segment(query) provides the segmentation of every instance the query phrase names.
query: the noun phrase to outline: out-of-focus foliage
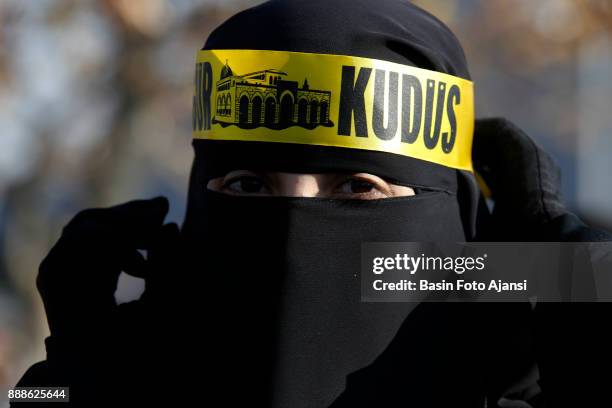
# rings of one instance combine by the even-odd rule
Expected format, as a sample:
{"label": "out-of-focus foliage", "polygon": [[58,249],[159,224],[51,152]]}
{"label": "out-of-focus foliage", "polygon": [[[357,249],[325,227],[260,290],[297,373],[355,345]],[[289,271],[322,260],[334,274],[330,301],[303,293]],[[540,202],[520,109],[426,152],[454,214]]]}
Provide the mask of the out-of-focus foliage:
{"label": "out-of-focus foliage", "polygon": [[[172,200],[170,219],[181,222],[192,155],[190,144],[190,118],[194,56],[211,30],[233,13],[256,3],[236,0],[0,0],[0,387],[12,385],[27,366],[44,357],[42,340],[47,331],[41,305],[33,287],[39,263],[71,216],[84,207],[109,205],[132,199],[164,194]],[[610,164],[595,153],[612,149],[604,140],[612,138],[612,124],[608,112],[612,103],[611,56],[612,2],[606,0],[421,0],[416,2],[437,15],[455,31],[465,48],[477,88],[477,112],[480,116],[503,115],[515,121],[552,152],[564,169],[564,193],[576,210],[602,222],[612,224],[612,213],[597,203],[611,199],[608,191],[593,204],[589,198],[609,189]],[[598,73],[607,72],[607,83],[598,82]]]}

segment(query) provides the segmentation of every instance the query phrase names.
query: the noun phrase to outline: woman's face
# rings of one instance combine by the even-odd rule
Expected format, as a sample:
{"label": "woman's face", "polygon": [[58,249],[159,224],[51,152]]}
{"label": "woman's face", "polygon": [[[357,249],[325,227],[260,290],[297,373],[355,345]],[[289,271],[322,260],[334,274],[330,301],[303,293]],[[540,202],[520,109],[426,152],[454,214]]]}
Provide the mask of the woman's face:
{"label": "woman's face", "polygon": [[210,190],[238,196],[275,196],[298,197],[309,197],[371,200],[414,195],[415,191],[411,188],[390,183],[379,177],[368,173],[350,173],[301,174],[278,172],[264,172],[245,170],[236,170],[228,173],[224,176],[210,180],[207,186]]}

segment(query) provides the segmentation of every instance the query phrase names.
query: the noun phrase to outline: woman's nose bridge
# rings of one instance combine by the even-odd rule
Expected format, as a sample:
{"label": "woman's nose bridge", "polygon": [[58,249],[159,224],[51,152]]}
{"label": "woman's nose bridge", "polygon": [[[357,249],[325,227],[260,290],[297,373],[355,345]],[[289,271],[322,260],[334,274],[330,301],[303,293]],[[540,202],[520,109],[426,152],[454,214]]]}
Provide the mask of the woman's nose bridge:
{"label": "woman's nose bridge", "polygon": [[314,197],[318,195],[320,191],[319,179],[314,174],[298,174],[282,173],[280,179],[281,180],[280,187],[280,194],[285,196],[304,197]]}

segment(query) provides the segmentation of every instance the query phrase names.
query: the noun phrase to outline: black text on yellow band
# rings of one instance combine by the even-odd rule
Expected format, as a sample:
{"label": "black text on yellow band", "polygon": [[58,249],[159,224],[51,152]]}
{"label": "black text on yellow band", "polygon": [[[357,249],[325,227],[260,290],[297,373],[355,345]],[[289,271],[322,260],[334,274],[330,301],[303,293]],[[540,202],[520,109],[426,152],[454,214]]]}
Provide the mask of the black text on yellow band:
{"label": "black text on yellow band", "polygon": [[472,171],[471,153],[474,119],[473,84],[469,81],[446,74],[380,60],[349,56],[262,50],[201,50],[197,56],[193,119],[194,137],[202,139],[277,142],[331,146],[381,151],[417,158],[454,168]]}

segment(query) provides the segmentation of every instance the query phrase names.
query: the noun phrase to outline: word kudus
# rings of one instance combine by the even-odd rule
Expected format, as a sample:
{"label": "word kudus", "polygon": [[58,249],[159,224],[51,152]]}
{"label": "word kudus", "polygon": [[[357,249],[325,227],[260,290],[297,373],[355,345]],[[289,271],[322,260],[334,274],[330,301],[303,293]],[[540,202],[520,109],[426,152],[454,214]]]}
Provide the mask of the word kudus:
{"label": "word kudus", "polygon": [[[371,121],[374,134],[380,140],[387,141],[395,138],[400,127],[401,142],[411,144],[416,142],[422,133],[422,141],[427,149],[435,149],[440,143],[443,153],[449,153],[453,150],[457,133],[457,116],[455,110],[456,106],[461,103],[461,88],[454,84],[449,89],[445,82],[427,79],[424,92],[422,84],[418,77],[408,74],[401,74],[401,83],[399,72],[374,69],[374,95],[372,99]],[[373,68],[360,68],[355,79],[356,70],[355,66],[342,66],[341,91],[339,104],[338,135],[351,136],[353,116],[356,137],[368,137],[368,118],[366,112],[366,89],[372,75]],[[450,124],[450,132],[441,132],[442,122],[445,118]],[[384,112],[387,112],[387,124],[384,123]],[[385,93],[389,102],[385,105]],[[388,86],[384,86],[388,77]]]}

